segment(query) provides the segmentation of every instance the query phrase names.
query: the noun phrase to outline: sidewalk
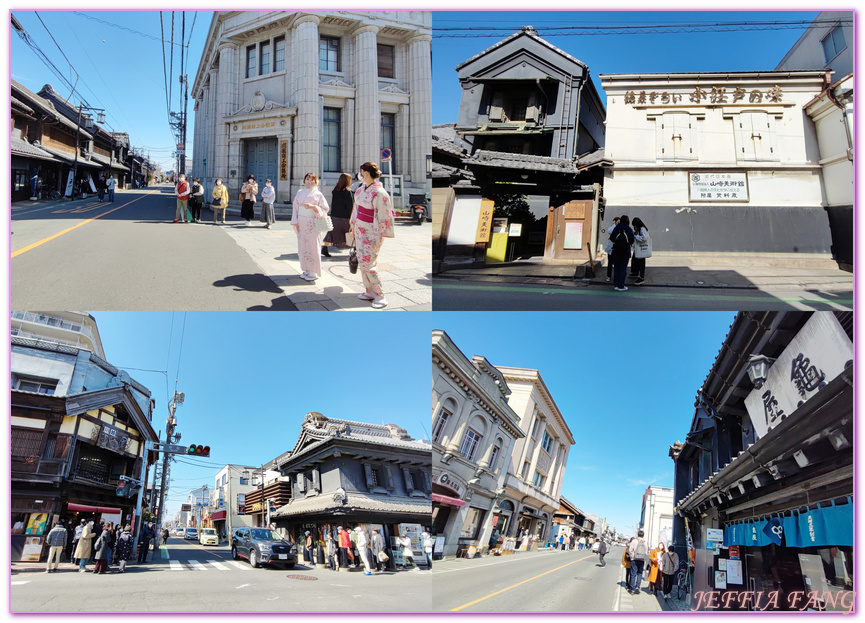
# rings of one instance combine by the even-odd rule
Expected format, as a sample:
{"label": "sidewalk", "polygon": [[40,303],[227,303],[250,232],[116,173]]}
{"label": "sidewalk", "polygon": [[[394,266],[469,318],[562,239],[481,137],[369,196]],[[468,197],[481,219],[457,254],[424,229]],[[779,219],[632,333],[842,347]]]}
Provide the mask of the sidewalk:
{"label": "sidewalk", "polygon": [[[312,284],[300,278],[301,271],[297,250],[297,236],[288,220],[278,220],[269,230],[256,220],[249,226],[232,221],[225,225],[218,225],[244,249],[258,266],[301,311],[348,310],[372,310],[370,303],[356,298],[364,289],[360,273],[350,274],[348,262],[349,251],[330,248],[331,258],[322,257],[322,276]],[[384,310],[428,311],[432,309],[431,257],[432,250],[430,222],[419,226],[409,222],[396,221],[395,237],[384,240],[378,261],[378,268],[388,305]],[[202,214],[202,224],[196,227],[212,226],[212,212],[205,210]]]}
{"label": "sidewalk", "polygon": [[[637,287],[757,290],[768,287],[785,287],[806,290],[814,289],[822,291],[853,291],[854,275],[835,267],[829,262],[822,261],[809,264],[786,256],[772,260],[764,258],[723,258],[716,256],[712,258],[717,264],[707,265],[705,257],[683,254],[669,254],[657,253],[647,261],[645,284]],[[446,279],[524,283],[554,283],[561,286],[612,286],[606,279],[606,264],[595,262],[595,277],[574,279],[576,264],[550,264],[533,259],[473,268],[453,268],[436,275],[436,279]]]}

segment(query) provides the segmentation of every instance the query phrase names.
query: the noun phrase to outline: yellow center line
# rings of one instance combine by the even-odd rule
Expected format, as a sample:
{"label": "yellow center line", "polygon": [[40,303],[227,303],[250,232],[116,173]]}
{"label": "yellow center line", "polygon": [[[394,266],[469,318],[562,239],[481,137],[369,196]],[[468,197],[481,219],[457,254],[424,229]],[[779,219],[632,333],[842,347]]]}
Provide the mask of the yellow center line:
{"label": "yellow center line", "polygon": [[533,577],[525,580],[506,588],[473,601],[452,609],[451,611],[459,611],[469,607],[506,592],[527,583],[540,578],[544,576],[570,566],[588,558],[592,558],[596,554],[591,554],[584,557],[548,571]]}
{"label": "yellow center line", "polygon": [[93,221],[129,205],[145,197],[155,193],[157,191],[153,191],[117,207],[79,223],[58,233],[36,242],[12,253],[10,258],[14,258],[26,252],[44,244]]}

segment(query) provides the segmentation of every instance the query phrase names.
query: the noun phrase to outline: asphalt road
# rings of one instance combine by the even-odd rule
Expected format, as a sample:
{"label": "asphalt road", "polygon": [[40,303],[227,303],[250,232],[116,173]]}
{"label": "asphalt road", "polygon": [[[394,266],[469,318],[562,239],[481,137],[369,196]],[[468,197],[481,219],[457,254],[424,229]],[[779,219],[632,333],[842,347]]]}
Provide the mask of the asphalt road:
{"label": "asphalt road", "polygon": [[296,308],[235,241],[220,229],[236,225],[186,224],[173,223],[176,205],[171,186],[119,192],[114,203],[91,200],[66,205],[13,209],[11,245],[12,309],[169,310],[292,310]]}
{"label": "asphalt road", "polygon": [[483,310],[506,311],[568,311],[572,310],[603,311],[653,310],[658,311],[693,311],[719,310],[742,311],[809,310],[849,310],[853,303],[852,291],[843,293],[810,291],[779,286],[759,290],[745,289],[672,288],[649,286],[629,286],[628,292],[615,292],[611,287],[582,285],[564,287],[554,283],[542,284],[460,280],[438,278],[433,281],[433,309],[437,311],[479,311]]}
{"label": "asphalt road", "polygon": [[126,611],[179,612],[257,611],[276,612],[314,611],[431,611],[431,573],[424,571],[397,571],[366,576],[359,572],[337,572],[309,568],[301,563],[291,570],[272,568],[252,569],[245,560],[232,561],[228,546],[206,547],[171,536],[167,546],[152,554],[152,562],[142,565],[130,564],[124,574],[117,573],[115,565],[109,574],[78,573],[77,566],[63,563],[58,571],[46,575],[43,566],[28,565],[28,571],[17,571],[14,564],[11,579],[11,611],[88,611],[93,612]]}

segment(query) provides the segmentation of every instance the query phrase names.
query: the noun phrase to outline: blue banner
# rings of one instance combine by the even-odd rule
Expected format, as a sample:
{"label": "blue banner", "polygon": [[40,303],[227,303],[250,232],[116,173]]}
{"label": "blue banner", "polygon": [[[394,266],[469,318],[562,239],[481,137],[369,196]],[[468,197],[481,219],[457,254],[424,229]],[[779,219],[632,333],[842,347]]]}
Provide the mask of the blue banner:
{"label": "blue banner", "polygon": [[774,544],[800,548],[810,547],[853,546],[853,510],[852,499],[848,498],[847,504],[837,505],[833,502],[831,506],[810,508],[804,512],[794,511],[787,515],[743,523],[727,524],[724,529],[724,545],[765,546]]}

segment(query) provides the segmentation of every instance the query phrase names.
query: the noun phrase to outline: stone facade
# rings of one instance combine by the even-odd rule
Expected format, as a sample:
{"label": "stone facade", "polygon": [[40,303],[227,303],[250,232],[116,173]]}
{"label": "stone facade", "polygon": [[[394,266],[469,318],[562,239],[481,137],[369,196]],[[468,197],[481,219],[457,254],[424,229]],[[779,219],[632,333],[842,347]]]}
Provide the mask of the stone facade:
{"label": "stone facade", "polygon": [[277,192],[277,205],[291,202],[307,172],[318,174],[326,198],[342,171],[354,175],[365,161],[380,162],[383,145],[394,149],[394,175],[402,176],[404,199],[411,192],[428,193],[427,159],[431,152],[431,13],[427,11],[332,11],[310,12],[259,11],[215,11],[205,48],[190,94],[195,103],[192,174],[203,179],[207,197],[217,176],[227,184],[231,201],[235,203],[244,177],[255,174],[262,188],[265,176],[272,179]]}

